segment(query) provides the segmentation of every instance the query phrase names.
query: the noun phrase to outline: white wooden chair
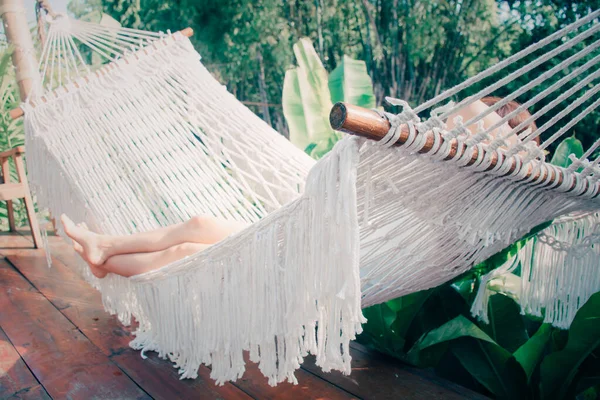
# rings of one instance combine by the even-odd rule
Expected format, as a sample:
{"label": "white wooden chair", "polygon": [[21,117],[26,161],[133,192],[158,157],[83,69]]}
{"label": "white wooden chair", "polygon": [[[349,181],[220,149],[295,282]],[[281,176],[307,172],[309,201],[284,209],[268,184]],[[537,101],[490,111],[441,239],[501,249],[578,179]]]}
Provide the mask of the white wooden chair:
{"label": "white wooden chair", "polygon": [[[6,201],[8,218],[10,231],[16,231],[13,206],[12,200],[22,198],[24,199],[35,248],[42,248],[41,236],[33,202],[29,188],[26,175],[22,156],[25,152],[24,146],[17,147],[0,153],[0,159],[2,171],[3,182],[0,186],[0,201]],[[14,160],[19,182],[12,183],[10,176],[9,161],[11,157]]]}

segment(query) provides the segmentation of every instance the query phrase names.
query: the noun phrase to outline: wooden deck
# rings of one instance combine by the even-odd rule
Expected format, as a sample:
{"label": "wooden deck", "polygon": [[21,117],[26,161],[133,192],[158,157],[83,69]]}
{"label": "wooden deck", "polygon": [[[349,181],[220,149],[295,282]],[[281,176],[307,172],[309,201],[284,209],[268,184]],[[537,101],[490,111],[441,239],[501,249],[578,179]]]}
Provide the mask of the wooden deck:
{"label": "wooden deck", "polygon": [[390,358],[368,350],[358,344],[352,343],[352,373],[349,377],[338,373],[324,373],[314,365],[314,358],[309,357],[297,373],[299,385],[283,384],[273,388],[269,386],[255,364],[248,363],[244,377],[236,382],[217,387],[209,377],[210,369],[201,366],[197,380],[179,380],[177,372],[168,361],[161,360],[152,352],[145,361],[139,353],[129,348],[128,343],[131,339],[130,328],[125,328],[103,311],[100,295],[69,268],[76,256],[65,242],[56,237],[49,237],[53,258],[53,267],[48,269],[43,251],[32,249],[31,237],[22,232],[0,234],[0,361],[0,399],[179,399],[197,398],[216,399],[344,399],[354,398],[377,399],[483,399],[483,396],[419,370],[408,367]]}

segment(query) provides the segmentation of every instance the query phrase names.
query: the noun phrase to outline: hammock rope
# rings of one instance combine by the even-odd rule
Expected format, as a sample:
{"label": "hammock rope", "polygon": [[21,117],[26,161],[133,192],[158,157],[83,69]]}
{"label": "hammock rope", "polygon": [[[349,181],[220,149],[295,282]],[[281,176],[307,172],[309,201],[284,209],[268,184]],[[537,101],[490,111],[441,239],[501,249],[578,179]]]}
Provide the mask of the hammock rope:
{"label": "hammock rope", "polygon": [[[324,370],[350,371],[349,341],[361,332],[362,308],[447,282],[522,237],[537,225],[570,213],[585,213],[587,222],[562,221],[566,225],[579,223],[587,233],[598,218],[600,177],[594,144],[572,167],[563,169],[546,163],[541,149],[566,133],[597,106],[597,57],[578,65],[596,51],[599,10],[414,109],[401,100],[391,100],[404,108],[397,116],[338,104],[332,112],[333,127],[383,141],[346,136],[317,164],[235,99],[200,63],[200,57],[183,33],[152,33],[71,20],[64,16],[50,17],[47,41],[40,60],[41,83],[23,105],[30,180],[40,207],[87,223],[92,230],[110,234],[129,234],[181,222],[195,215],[207,214],[248,223],[247,229],[203,251],[155,271],[129,278],[112,275],[98,281],[81,260],[80,271],[101,292],[105,308],[127,324],[133,317],[140,323],[132,347],[171,358],[184,378],[195,378],[200,364],[212,364],[212,377],[220,384],[243,376],[245,349],[272,385],[285,380],[296,382],[294,372],[310,352]],[[563,256],[552,269],[542,266],[557,253],[583,252],[546,246],[541,249],[540,266],[532,261],[526,267],[540,278],[523,279],[523,309],[544,313],[548,321],[564,328],[590,294],[600,289],[598,279],[576,280],[576,273],[597,274],[597,258]],[[545,71],[486,111],[528,92],[570,67],[574,69],[528,102],[528,107],[560,90],[558,95],[533,116],[555,113],[540,129],[551,137],[538,148],[530,140],[538,133],[500,125],[496,137],[483,125],[481,114],[467,122],[455,117],[455,129],[446,129],[448,116],[492,91],[544,66],[554,57],[588,41],[593,43]],[[565,42],[471,97],[433,107],[556,40]],[[550,295],[542,296],[538,285],[550,276],[556,284],[545,292],[555,295],[560,287],[573,294],[558,313]],[[561,226],[543,234],[565,243],[572,239]],[[571,262],[579,266],[571,274],[565,273]],[[598,249],[594,238],[582,244]],[[94,53],[100,63],[86,65]],[[419,116],[429,108],[430,118]],[[509,266],[495,274],[511,272]]]}
{"label": "hammock rope", "polygon": [[[527,56],[542,48],[552,42],[567,36],[570,33],[591,22],[596,20],[600,15],[600,10],[597,10],[565,27],[534,44],[503,60],[491,67],[466,80],[460,84],[452,88],[445,91],[439,95],[415,108],[415,112],[419,113],[455,95],[461,91],[487,78]],[[462,105],[464,105],[471,100],[466,99]],[[483,97],[486,95],[482,95],[478,97]]]}

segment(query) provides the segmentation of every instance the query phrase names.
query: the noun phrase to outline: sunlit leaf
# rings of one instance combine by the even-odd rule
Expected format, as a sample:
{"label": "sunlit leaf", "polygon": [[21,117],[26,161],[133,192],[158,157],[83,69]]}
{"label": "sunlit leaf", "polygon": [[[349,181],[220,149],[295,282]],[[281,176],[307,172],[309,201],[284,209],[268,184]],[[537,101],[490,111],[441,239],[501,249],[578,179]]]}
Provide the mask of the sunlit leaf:
{"label": "sunlit leaf", "polygon": [[303,150],[311,143],[316,143],[318,148],[329,147],[328,142],[335,134],[329,123],[329,113],[332,107],[327,74],[309,38],[302,38],[294,46],[294,52],[298,65],[296,69],[287,71],[284,83],[282,103],[284,114],[290,130],[290,141]]}
{"label": "sunlit leaf", "polygon": [[310,141],[304,107],[302,100],[302,95],[298,78],[298,67],[287,71],[284,79],[282,103],[284,115],[286,119],[290,134],[290,139],[297,147],[302,148],[309,154],[317,144]]}
{"label": "sunlit leaf", "polygon": [[557,166],[564,167],[568,167],[572,162],[569,156],[572,154],[579,158],[583,155],[584,152],[582,143],[574,136],[565,139],[560,143],[555,151],[550,163]]}
{"label": "sunlit leaf", "polygon": [[462,315],[460,315],[439,327],[427,333],[410,349],[409,354],[416,356],[418,352],[428,347],[444,342],[467,336],[493,343],[496,343],[492,338],[471,321]]}
{"label": "sunlit leaf", "polygon": [[[1,47],[0,54],[0,97],[1,101],[0,122],[0,152],[24,144],[24,132],[22,119],[14,120],[9,116],[9,110],[18,105],[19,96],[13,67],[11,61],[12,48],[9,46]],[[14,200],[13,202],[16,225],[20,226],[27,222],[25,210],[20,200]],[[0,226],[4,228],[8,227],[7,213],[6,208],[6,202],[2,201],[0,204]],[[18,178],[14,164],[11,160],[9,163],[10,175],[11,182],[17,182]]]}
{"label": "sunlit leaf", "polygon": [[376,105],[371,78],[368,74],[365,62],[361,60],[355,60],[345,55],[340,63],[331,73],[329,77],[329,87],[331,94],[331,99],[333,103],[340,102],[345,102],[360,106],[367,108],[372,108]]}

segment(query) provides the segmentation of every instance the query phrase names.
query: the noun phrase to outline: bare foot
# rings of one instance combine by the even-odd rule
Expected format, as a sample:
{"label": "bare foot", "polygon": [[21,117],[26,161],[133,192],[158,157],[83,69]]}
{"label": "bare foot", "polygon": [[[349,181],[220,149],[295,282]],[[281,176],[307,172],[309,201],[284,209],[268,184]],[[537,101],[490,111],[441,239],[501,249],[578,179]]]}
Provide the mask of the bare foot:
{"label": "bare foot", "polygon": [[73,247],[76,252],[81,255],[83,255],[83,248],[78,242],[74,241],[73,242]]}
{"label": "bare foot", "polygon": [[104,278],[104,277],[109,273],[100,266],[97,266],[93,264],[86,258],[84,253],[83,248],[78,242],[74,241],[73,244],[74,249],[82,258],[88,265],[91,271],[94,276],[100,279]]}
{"label": "bare foot", "polygon": [[84,259],[94,266],[102,265],[110,255],[108,250],[110,246],[106,244],[107,240],[103,236],[95,233],[76,225],[64,214],[60,216],[66,233],[73,241],[75,241],[80,245]]}
{"label": "bare foot", "polygon": [[[77,242],[78,241],[73,241],[73,247],[76,253],[77,252],[88,265],[93,275],[100,279],[104,278],[108,272],[100,266],[97,266],[89,262],[89,260],[85,257],[84,252],[82,245]],[[77,226],[87,230],[89,230],[85,223],[76,224]]]}

